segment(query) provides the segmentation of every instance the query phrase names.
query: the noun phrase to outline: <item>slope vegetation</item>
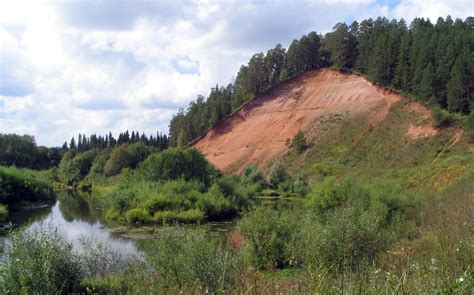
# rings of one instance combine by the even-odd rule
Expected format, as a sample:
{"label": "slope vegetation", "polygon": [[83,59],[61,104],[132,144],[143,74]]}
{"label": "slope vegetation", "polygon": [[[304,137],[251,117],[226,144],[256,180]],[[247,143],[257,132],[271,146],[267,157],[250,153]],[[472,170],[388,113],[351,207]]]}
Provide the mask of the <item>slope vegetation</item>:
{"label": "slope vegetation", "polygon": [[[314,133],[315,122],[329,120],[341,121],[362,116],[367,119],[372,127],[376,126],[385,119],[392,105],[404,98],[399,95],[373,85],[362,77],[329,69],[323,69],[303,74],[277,86],[257,97],[242,107],[235,113],[210,130],[193,145],[203,152],[207,159],[224,172],[239,171],[247,164],[256,163],[260,166],[265,166],[287,150],[289,142],[299,130]],[[412,133],[426,135],[425,131],[419,131],[416,126]]]}

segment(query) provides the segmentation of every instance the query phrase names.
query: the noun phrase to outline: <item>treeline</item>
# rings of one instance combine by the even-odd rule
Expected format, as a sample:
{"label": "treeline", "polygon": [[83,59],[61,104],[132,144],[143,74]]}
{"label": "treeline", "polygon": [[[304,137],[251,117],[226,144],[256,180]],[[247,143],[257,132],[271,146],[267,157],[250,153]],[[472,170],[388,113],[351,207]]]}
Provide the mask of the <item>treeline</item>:
{"label": "treeline", "polygon": [[61,159],[62,153],[63,152],[60,148],[54,147],[49,148],[42,146],[37,146],[34,137],[29,135],[4,134],[0,134],[0,166],[15,166],[20,168],[43,169],[47,169],[54,166],[57,166]]}
{"label": "treeline", "polygon": [[409,27],[403,19],[399,21],[382,18],[364,20],[360,23],[354,22],[349,26],[343,23],[338,23],[331,32],[323,36],[313,32],[293,41],[287,51],[279,44],[265,53],[258,53],[253,55],[247,65],[242,65],[233,83],[224,87],[216,85],[206,100],[202,95],[191,103],[186,111],[182,109],[171,119],[169,133],[170,146],[184,145],[204,134],[206,130],[240,107],[244,103],[273,86],[290,78],[307,71],[332,66],[338,69],[363,73],[371,81],[386,87],[390,87],[453,112],[468,113],[474,104],[473,62],[474,36],[474,17],[469,17],[464,21],[457,18],[454,22],[449,15],[445,20],[440,17],[434,25],[428,20],[416,17]]}
{"label": "treeline", "polygon": [[128,143],[132,144],[141,142],[147,145],[163,150],[168,147],[168,139],[167,135],[162,134],[159,132],[155,135],[146,136],[144,132],[140,135],[139,131],[132,131],[131,133],[127,130],[120,133],[117,139],[110,133],[104,136],[93,134],[88,137],[79,133],[77,140],[73,137],[70,141],[69,146],[65,141],[62,147],[63,150],[72,149],[81,152],[93,149],[98,149],[113,148],[120,145]]}
{"label": "treeline", "polygon": [[453,20],[448,16],[445,21],[441,16],[434,25],[428,20],[416,18],[408,28],[403,19],[399,21],[382,18],[365,20],[359,24],[355,22],[348,26],[344,24],[337,24],[332,32],[325,36],[327,47],[331,53],[331,61],[334,67],[341,69],[352,70],[365,74],[371,81],[381,85],[391,87],[416,97],[433,105],[437,105],[450,111],[468,114],[473,103],[474,98],[473,94],[474,86],[473,80],[474,70],[474,18],[470,17],[463,21],[459,19]]}

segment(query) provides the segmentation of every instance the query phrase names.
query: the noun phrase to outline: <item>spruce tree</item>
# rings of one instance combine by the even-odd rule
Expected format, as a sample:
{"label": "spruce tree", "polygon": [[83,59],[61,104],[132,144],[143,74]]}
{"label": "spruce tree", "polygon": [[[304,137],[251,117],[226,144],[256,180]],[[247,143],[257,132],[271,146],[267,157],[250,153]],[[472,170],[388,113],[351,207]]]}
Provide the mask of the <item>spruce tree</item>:
{"label": "spruce tree", "polygon": [[423,74],[421,82],[418,88],[419,89],[417,95],[419,98],[425,101],[428,101],[432,99],[434,95],[433,86],[434,78],[433,67],[431,62],[425,69],[423,72]]}
{"label": "spruce tree", "polygon": [[463,60],[463,56],[462,55],[457,58],[452,70],[451,71],[451,77],[447,84],[447,100],[449,111],[468,113],[469,109],[470,99],[468,95],[468,88],[467,77],[465,72],[465,68]]}

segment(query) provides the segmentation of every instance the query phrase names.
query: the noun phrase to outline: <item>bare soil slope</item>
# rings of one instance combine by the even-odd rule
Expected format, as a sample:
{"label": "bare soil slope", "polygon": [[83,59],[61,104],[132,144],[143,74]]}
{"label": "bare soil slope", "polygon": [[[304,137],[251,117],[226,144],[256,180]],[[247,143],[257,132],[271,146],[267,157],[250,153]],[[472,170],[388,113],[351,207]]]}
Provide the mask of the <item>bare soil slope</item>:
{"label": "bare soil slope", "polygon": [[388,113],[388,109],[395,103],[404,98],[390,91],[374,86],[364,78],[356,75],[348,74],[329,69],[324,69],[304,74],[279,85],[259,96],[244,106],[233,115],[211,129],[193,145],[203,152],[207,159],[224,172],[239,171],[247,164],[252,163],[262,165],[279,155],[287,149],[287,141],[292,139],[299,129],[306,131],[310,129],[314,121],[329,116],[340,116],[349,117],[363,114],[367,114],[369,120],[372,125],[376,125],[382,121]]}

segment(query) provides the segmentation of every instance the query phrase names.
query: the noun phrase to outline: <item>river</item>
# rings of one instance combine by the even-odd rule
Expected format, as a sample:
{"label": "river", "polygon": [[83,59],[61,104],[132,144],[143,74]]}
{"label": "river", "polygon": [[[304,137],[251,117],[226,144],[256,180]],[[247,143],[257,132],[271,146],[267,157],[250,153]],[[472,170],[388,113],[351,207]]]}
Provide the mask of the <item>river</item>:
{"label": "river", "polygon": [[[25,230],[30,230],[43,227],[53,227],[59,229],[67,240],[80,249],[83,239],[88,239],[105,244],[112,250],[118,253],[125,255],[138,254],[139,250],[140,240],[124,237],[123,233],[114,233],[107,227],[103,215],[103,210],[98,209],[91,203],[79,196],[75,195],[61,195],[52,206],[41,208],[11,212],[8,217],[17,228],[21,228]],[[2,235],[0,238],[0,256],[2,256],[8,247],[8,235]]]}
{"label": "river", "polygon": [[[9,214],[8,218],[16,227],[25,230],[32,230],[36,228],[44,228],[49,227],[58,228],[69,242],[80,251],[82,243],[85,239],[90,239],[108,246],[110,250],[123,255],[129,255],[140,254],[143,245],[143,241],[157,235],[163,230],[163,226],[138,226],[118,227],[107,223],[104,217],[104,210],[95,205],[91,198],[87,198],[74,194],[64,194],[59,195],[54,205],[41,208],[17,211],[14,211]],[[225,222],[218,222],[210,223],[205,226],[210,234],[220,235],[236,227],[237,220]],[[0,259],[8,249],[8,234],[4,234],[0,236]],[[269,198],[262,198],[262,204],[282,205],[287,207],[287,203]]]}

